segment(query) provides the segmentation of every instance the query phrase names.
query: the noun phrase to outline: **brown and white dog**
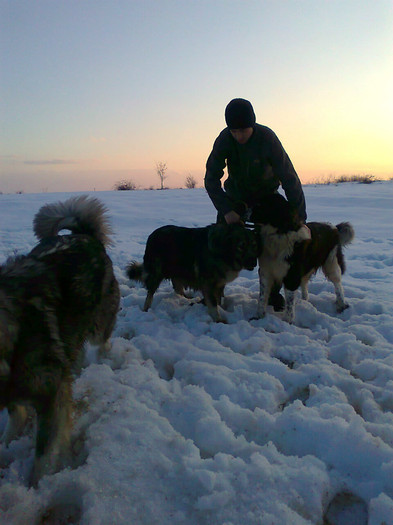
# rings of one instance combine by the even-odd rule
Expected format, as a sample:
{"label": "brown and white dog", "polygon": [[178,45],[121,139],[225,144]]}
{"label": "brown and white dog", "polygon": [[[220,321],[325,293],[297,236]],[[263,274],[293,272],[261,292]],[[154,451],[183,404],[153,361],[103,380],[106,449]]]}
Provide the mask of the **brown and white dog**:
{"label": "brown and white dog", "polygon": [[218,310],[223,294],[225,285],[235,279],[242,269],[252,270],[256,266],[258,249],[255,233],[238,224],[213,224],[205,227],[191,228],[169,225],[156,229],[148,238],[142,264],[134,261],[127,266],[126,273],[130,279],[142,282],[147,289],[147,295],[143,309],[147,311],[151,306],[154,294],[161,282],[165,279],[171,279],[175,292],[184,296],[184,288],[188,287],[197,290],[201,290],[210,315],[214,321],[220,322],[224,321]]}
{"label": "brown and white dog", "polygon": [[[43,206],[34,218],[34,231],[40,242],[28,255],[9,259],[0,269],[0,409],[7,407],[9,416],[2,440],[7,445],[23,431],[27,421],[27,408],[32,407],[37,415],[35,458],[30,482],[35,486],[43,474],[51,474],[68,465],[71,457],[70,439],[72,415],[72,387],[73,375],[83,363],[83,347],[86,340],[99,344],[101,353],[108,349],[108,340],[114,327],[120,296],[111,261],[104,247],[110,243],[110,229],[105,207],[97,199],[82,196]],[[71,235],[57,235],[63,229],[71,230]]]}
{"label": "brown and white dog", "polygon": [[270,291],[274,285],[284,286],[286,304],[283,317],[287,322],[292,323],[294,319],[294,300],[295,292],[300,285],[303,299],[308,301],[308,282],[310,278],[320,267],[327,278],[334,284],[336,296],[336,308],[339,313],[349,306],[345,301],[341,278],[345,270],[345,264],[342,247],[351,243],[354,237],[354,229],[350,223],[344,222],[334,226],[328,223],[314,222],[307,223],[307,227],[301,223],[296,212],[282,195],[276,193],[254,208],[250,219],[256,226],[260,233],[262,249],[258,259],[259,269],[260,289],[257,312],[257,318],[265,317]]}

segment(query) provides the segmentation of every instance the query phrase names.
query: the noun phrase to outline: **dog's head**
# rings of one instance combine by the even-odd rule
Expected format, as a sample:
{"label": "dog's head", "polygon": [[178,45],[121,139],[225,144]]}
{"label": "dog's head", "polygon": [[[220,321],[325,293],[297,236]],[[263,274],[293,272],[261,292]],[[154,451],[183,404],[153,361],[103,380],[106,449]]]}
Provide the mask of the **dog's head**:
{"label": "dog's head", "polygon": [[256,224],[269,225],[277,228],[277,233],[281,234],[299,230],[302,224],[299,218],[297,210],[279,193],[275,193],[264,198],[253,208],[250,221]]}
{"label": "dog's head", "polygon": [[208,237],[208,244],[209,250],[217,255],[222,259],[234,270],[239,271],[244,268],[251,271],[257,264],[258,248],[256,236],[253,231],[246,229],[242,224],[215,224],[210,227]]}

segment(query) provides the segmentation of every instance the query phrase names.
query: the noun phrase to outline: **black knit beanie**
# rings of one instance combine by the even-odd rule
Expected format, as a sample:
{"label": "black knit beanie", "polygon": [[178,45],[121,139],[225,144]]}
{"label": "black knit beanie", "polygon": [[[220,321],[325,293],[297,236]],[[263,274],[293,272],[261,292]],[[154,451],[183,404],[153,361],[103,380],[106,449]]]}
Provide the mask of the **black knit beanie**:
{"label": "black knit beanie", "polygon": [[225,118],[227,125],[229,129],[241,129],[251,127],[253,127],[256,121],[255,113],[251,104],[249,101],[241,98],[236,98],[229,102],[225,110]]}

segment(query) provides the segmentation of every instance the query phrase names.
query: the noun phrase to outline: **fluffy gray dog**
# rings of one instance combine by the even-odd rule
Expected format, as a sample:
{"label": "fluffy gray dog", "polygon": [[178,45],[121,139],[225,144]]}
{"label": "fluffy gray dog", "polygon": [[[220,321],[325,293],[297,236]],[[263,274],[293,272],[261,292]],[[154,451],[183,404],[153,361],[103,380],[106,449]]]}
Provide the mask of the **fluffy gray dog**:
{"label": "fluffy gray dog", "polygon": [[[119,305],[119,288],[113,273],[112,263],[104,248],[110,241],[110,229],[106,208],[95,198],[80,196],[61,202],[43,206],[35,216],[34,231],[40,242],[28,255],[9,259],[0,269],[0,409],[6,407],[9,414],[8,423],[1,440],[7,445],[24,430],[29,406],[34,408],[37,416],[35,458],[31,480],[34,486],[43,475],[55,472],[68,464],[71,458],[70,441],[72,413],[72,376],[83,361],[83,347],[86,340],[98,343],[101,352],[107,350]],[[71,235],[58,235],[62,229],[71,230]]]}

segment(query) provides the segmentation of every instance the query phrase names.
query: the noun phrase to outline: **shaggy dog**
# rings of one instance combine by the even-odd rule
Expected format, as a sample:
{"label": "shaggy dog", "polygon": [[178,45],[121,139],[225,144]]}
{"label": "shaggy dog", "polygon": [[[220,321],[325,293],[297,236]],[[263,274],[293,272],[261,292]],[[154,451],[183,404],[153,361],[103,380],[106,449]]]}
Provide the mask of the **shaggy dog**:
{"label": "shaggy dog", "polygon": [[345,222],[334,226],[328,223],[312,222],[308,223],[306,228],[299,220],[297,214],[283,196],[277,193],[271,196],[254,208],[250,220],[256,224],[261,236],[262,251],[258,258],[259,268],[260,290],[257,313],[258,318],[264,317],[268,302],[268,298],[273,285],[284,286],[286,304],[283,319],[290,323],[294,321],[294,299],[295,291],[301,286],[302,298],[308,301],[308,282],[310,278],[320,267],[327,278],[334,284],[336,296],[336,308],[339,313],[349,306],[345,301],[343,288],[341,282],[341,277],[345,270],[345,265],[342,247],[352,242],[354,235],[354,230],[350,223]]}
{"label": "shaggy dog", "polygon": [[[72,376],[82,364],[84,341],[89,340],[100,345],[100,352],[107,351],[119,304],[119,289],[113,273],[112,263],[105,250],[111,232],[105,208],[97,199],[82,196],[72,198],[64,202],[43,206],[34,218],[34,232],[40,242],[29,254],[8,260],[0,269],[0,409],[6,407],[9,414],[8,423],[1,440],[7,445],[22,432],[27,421],[27,407],[34,407],[37,417],[35,457],[31,480],[34,486],[43,475],[55,472],[69,463],[71,457],[70,440],[72,409]],[[63,229],[71,230],[71,235],[57,235]]]}
{"label": "shaggy dog", "polygon": [[151,306],[154,293],[164,279],[171,279],[175,292],[184,296],[184,288],[189,287],[193,289],[202,291],[205,303],[212,318],[216,322],[224,322],[218,310],[222,298],[225,285],[235,279],[243,268],[251,270],[257,265],[257,243],[255,234],[239,224],[214,224],[205,227],[197,228],[190,228],[168,225],[157,229],[148,238],[143,263],[131,262],[126,271],[129,278],[143,283],[147,289],[147,295],[143,310],[147,311]]}

